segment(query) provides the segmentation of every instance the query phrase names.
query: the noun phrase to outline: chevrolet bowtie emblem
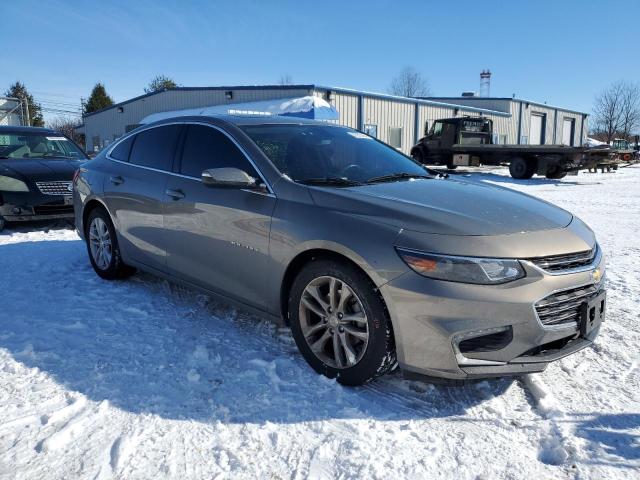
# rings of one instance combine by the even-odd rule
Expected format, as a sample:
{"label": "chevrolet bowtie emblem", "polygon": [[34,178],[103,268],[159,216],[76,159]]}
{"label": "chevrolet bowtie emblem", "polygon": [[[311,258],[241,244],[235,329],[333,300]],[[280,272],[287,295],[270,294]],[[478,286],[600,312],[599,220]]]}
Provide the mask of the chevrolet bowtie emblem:
{"label": "chevrolet bowtie emblem", "polygon": [[591,277],[594,284],[598,283],[602,278],[602,273],[599,267],[598,267],[591,272]]}

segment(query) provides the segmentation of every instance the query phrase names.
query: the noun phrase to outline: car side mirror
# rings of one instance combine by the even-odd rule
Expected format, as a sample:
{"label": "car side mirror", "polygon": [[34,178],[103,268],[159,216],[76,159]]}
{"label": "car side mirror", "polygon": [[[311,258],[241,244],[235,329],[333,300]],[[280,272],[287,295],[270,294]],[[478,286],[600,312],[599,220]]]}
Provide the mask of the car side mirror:
{"label": "car side mirror", "polygon": [[248,189],[261,189],[262,187],[258,181],[243,170],[233,167],[225,167],[223,168],[216,168],[203,171],[201,177],[203,184],[210,187],[225,188]]}

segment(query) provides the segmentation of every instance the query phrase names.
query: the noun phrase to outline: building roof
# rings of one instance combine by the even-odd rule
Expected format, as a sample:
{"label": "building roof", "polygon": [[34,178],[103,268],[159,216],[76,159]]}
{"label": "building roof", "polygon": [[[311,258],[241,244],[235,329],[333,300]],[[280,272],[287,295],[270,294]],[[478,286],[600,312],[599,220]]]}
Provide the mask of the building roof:
{"label": "building roof", "polygon": [[326,86],[313,84],[297,84],[293,85],[253,85],[231,86],[199,87],[177,87],[144,94],[96,111],[83,115],[83,119],[115,108],[121,107],[127,104],[168,91],[205,91],[262,90],[323,90],[346,94],[367,96],[368,97],[414,104],[419,104],[458,109],[472,112],[489,114],[497,116],[510,116],[510,113],[493,110],[445,102],[424,98],[407,97],[378,93],[357,90],[339,87]]}
{"label": "building roof", "polygon": [[482,100],[505,101],[511,101],[530,104],[546,108],[560,110],[571,113],[583,115],[589,115],[588,113],[557,106],[515,97],[500,97],[464,96],[458,96],[456,97],[418,97],[427,100],[432,100],[437,102],[441,101],[470,100]]}

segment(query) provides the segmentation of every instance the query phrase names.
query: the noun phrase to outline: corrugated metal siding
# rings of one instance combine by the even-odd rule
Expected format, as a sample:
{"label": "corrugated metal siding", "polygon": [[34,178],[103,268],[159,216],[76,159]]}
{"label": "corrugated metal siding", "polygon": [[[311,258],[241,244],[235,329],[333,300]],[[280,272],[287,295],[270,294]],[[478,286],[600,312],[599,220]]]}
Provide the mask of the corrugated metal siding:
{"label": "corrugated metal siding", "polygon": [[304,96],[310,94],[309,90],[293,89],[253,89],[249,90],[233,90],[233,100],[226,100],[224,90],[169,90],[128,103],[123,106],[123,112],[119,113],[116,108],[107,110],[84,118],[86,133],[87,149],[91,152],[94,148],[93,140],[97,135],[100,139],[99,149],[124,134],[127,126],[138,124],[145,116],[159,112],[235,103]]}
{"label": "corrugated metal siding", "polygon": [[385,143],[389,143],[389,127],[402,127],[402,144],[400,150],[408,155],[414,143],[414,123],[415,105],[410,103],[396,102],[388,100],[364,97],[364,113],[363,124],[377,124],[378,138]]}

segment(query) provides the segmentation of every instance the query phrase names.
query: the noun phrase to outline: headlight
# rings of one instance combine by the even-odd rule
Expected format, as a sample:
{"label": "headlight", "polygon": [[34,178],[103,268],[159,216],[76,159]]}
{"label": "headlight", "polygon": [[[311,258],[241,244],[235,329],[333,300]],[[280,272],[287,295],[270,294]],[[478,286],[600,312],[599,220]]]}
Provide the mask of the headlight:
{"label": "headlight", "polygon": [[508,259],[495,259],[476,257],[451,256],[421,252],[406,249],[396,248],[398,253],[411,269],[423,276],[440,280],[474,284],[500,284],[516,280],[525,276],[524,270],[518,260]]}
{"label": "headlight", "polygon": [[4,176],[0,176],[0,191],[17,192],[28,192],[29,190],[28,186],[22,181],[11,177]]}

